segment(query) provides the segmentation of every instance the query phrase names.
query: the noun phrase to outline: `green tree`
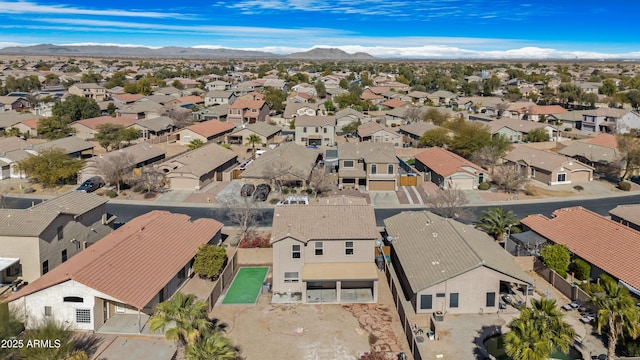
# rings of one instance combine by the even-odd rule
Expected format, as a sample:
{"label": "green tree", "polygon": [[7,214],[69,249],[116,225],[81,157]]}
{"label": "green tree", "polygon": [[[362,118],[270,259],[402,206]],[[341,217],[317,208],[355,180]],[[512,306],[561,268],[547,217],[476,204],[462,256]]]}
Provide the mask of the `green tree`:
{"label": "green tree", "polygon": [[501,207],[493,207],[484,211],[479,218],[480,222],[476,227],[493,236],[497,241],[505,241],[505,235],[513,226],[517,226],[519,222],[512,210],[508,210],[508,211]]}
{"label": "green tree", "polygon": [[74,129],[69,126],[67,122],[61,119],[54,117],[50,117],[46,118],[42,118],[38,123],[37,130],[39,135],[43,137],[48,140],[52,140],[67,137],[69,134],[74,132]]}
{"label": "green tree", "polygon": [[220,331],[214,331],[204,335],[188,347],[186,351],[186,360],[208,360],[212,359],[219,360],[233,360],[238,358],[238,352],[231,342],[231,340],[221,334]]}
{"label": "green tree", "polygon": [[113,117],[117,116],[116,115],[117,108],[113,102],[110,102],[107,107],[107,111],[109,115],[109,116]]}
{"label": "green tree", "polygon": [[128,145],[129,144],[140,137],[140,130],[137,129],[133,127],[128,127],[123,129],[120,133],[120,137],[121,141],[126,141]]}
{"label": "green tree", "polygon": [[427,131],[420,137],[420,144],[425,146],[438,147],[444,147],[449,144],[450,138],[450,131],[445,128],[438,127]]}
{"label": "green tree", "polygon": [[452,130],[454,134],[449,145],[453,151],[464,157],[469,157],[485,146],[490,144],[492,139],[487,126],[479,122],[469,122],[462,120],[458,120],[454,122],[447,123],[447,127]]}
{"label": "green tree", "polygon": [[194,344],[202,335],[208,332],[211,327],[211,322],[207,316],[207,303],[201,300],[197,300],[195,295],[176,292],[170,299],[157,305],[155,314],[150,318],[150,329],[155,332],[160,330],[164,332],[167,339],[176,341],[181,351],[188,345]]}
{"label": "green tree", "polygon": [[627,178],[629,174],[634,173],[640,166],[640,139],[636,137],[631,134],[620,134],[616,136],[618,149],[623,159],[623,163],[625,171],[622,176],[623,180]]}
{"label": "green tree", "polygon": [[471,160],[484,168],[490,169],[490,173],[493,177],[494,173],[495,166],[498,162],[512,147],[512,143],[506,135],[502,134],[497,134],[492,136],[490,142],[471,155]]}
{"label": "green tree", "polygon": [[319,79],[316,81],[314,86],[318,97],[321,98],[325,98],[327,95],[325,84]]}
{"label": "green tree", "polygon": [[540,142],[549,141],[550,137],[548,133],[545,129],[545,128],[540,127],[542,128],[537,128],[532,130],[526,135],[525,140],[529,142]]}
{"label": "green tree", "polygon": [[272,87],[265,87],[264,91],[265,95],[264,99],[271,109],[277,113],[281,113],[284,111],[287,94],[283,90]]}
{"label": "green tree", "polygon": [[565,246],[560,244],[552,244],[544,247],[540,252],[542,258],[545,265],[551,269],[555,271],[560,275],[565,278],[567,277],[567,272],[570,262],[570,253],[569,249]]}
{"label": "green tree", "polygon": [[48,85],[58,85],[60,82],[59,76],[53,73],[48,73],[45,77],[45,84]]}
{"label": "green tree", "polygon": [[194,260],[193,271],[201,277],[210,278],[217,276],[224,266],[227,260],[226,248],[219,246],[205,244],[199,248]]}
{"label": "green tree", "polygon": [[71,95],[67,100],[54,104],[52,111],[53,116],[66,122],[66,124],[79,120],[96,117],[100,116],[100,108],[94,99],[82,97],[75,95]]}
{"label": "green tree", "polygon": [[194,150],[201,147],[205,145],[205,143],[200,139],[193,139],[188,145],[188,149],[190,150]]}
{"label": "green tree", "polygon": [[99,124],[96,128],[99,132],[95,134],[95,138],[98,142],[104,149],[108,151],[118,146],[122,139],[122,134],[124,127],[118,124],[105,123],[103,124]]}
{"label": "green tree", "polygon": [[255,158],[256,148],[256,144],[262,144],[262,139],[256,134],[252,134],[247,138],[246,145],[252,146],[252,158],[256,159]]}
{"label": "green tree", "polygon": [[342,126],[341,131],[345,133],[353,133],[357,132],[358,127],[362,124],[360,120],[356,120],[358,121],[353,121],[346,125]]}
{"label": "green tree", "polygon": [[581,259],[577,258],[578,259],[575,259],[572,265],[572,270],[574,273],[576,278],[580,280],[587,280],[590,278],[591,270],[591,266],[585,261]]}
{"label": "green tree", "polygon": [[626,95],[627,98],[632,107],[637,110],[640,108],[640,90],[635,89],[631,89],[633,90],[628,91]]}
{"label": "green tree", "polygon": [[600,92],[601,93],[609,97],[614,96],[617,91],[617,87],[615,83],[612,79],[605,79],[602,84],[602,85],[599,90]]}
{"label": "green tree", "polygon": [[63,183],[74,183],[78,173],[84,167],[84,160],[73,158],[68,155],[60,148],[44,148],[38,155],[31,156],[17,163],[19,170],[24,172],[31,178],[37,182],[41,183],[46,187],[51,187]]}
{"label": "green tree", "polygon": [[614,282],[605,282],[602,284],[605,291],[605,296],[595,296],[589,300],[598,307],[596,319],[596,331],[601,334],[603,327],[607,327],[607,354],[609,359],[615,358],[615,350],[619,339],[623,334],[627,334],[633,339],[637,338],[640,334],[640,309],[634,304],[636,302],[625,287],[621,286]]}
{"label": "green tree", "polygon": [[[16,337],[24,330],[24,327],[20,317],[14,310],[9,310],[8,303],[6,302],[0,302],[0,339],[7,339],[11,338]],[[1,347],[0,348],[0,358],[5,359],[11,354],[13,350]]]}
{"label": "green tree", "polygon": [[426,110],[422,116],[423,121],[432,123],[435,125],[440,126],[447,122],[447,117],[437,109],[435,108],[430,108]]}
{"label": "green tree", "polygon": [[102,81],[102,76],[99,74],[94,73],[91,71],[90,71],[87,73],[82,75],[81,78],[81,82],[84,83],[98,83],[101,79]]}

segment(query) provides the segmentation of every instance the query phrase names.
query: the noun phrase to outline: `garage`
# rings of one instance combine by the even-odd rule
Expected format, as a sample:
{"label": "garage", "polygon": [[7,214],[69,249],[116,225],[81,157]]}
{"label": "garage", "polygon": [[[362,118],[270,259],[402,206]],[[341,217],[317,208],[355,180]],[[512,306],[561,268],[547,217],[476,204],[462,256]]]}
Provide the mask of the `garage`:
{"label": "garage", "polygon": [[591,181],[591,171],[586,170],[584,171],[580,171],[572,172],[571,175],[571,179],[570,179],[572,183],[576,183],[587,182]]}
{"label": "garage", "polygon": [[395,191],[395,181],[393,180],[370,180],[369,182],[369,186],[368,190],[371,191]]}
{"label": "garage", "polygon": [[472,190],[475,188],[474,183],[474,178],[469,177],[471,178],[458,178],[452,179],[450,183],[452,183],[454,188],[456,188],[460,190]]}

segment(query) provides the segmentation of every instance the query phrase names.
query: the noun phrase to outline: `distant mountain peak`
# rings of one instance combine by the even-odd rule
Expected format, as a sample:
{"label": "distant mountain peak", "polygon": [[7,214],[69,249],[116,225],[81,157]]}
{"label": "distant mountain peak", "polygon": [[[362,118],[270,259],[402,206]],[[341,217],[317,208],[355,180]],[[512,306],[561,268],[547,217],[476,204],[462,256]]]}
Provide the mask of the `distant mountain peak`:
{"label": "distant mountain peak", "polygon": [[375,59],[375,57],[369,54],[361,52],[350,54],[340,49],[334,48],[314,48],[308,51],[293,53],[287,56],[287,58],[298,59],[323,60],[360,60]]}

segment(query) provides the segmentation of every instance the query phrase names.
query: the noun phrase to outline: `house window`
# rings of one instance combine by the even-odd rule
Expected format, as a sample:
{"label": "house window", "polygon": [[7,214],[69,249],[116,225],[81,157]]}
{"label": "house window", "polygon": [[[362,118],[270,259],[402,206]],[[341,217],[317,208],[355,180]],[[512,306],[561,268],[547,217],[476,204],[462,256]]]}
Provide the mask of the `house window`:
{"label": "house window", "polygon": [[89,309],[76,309],[76,323],[91,323],[91,310]]}
{"label": "house window", "polygon": [[420,300],[420,309],[424,310],[428,310],[432,309],[432,295],[421,295]]}
{"label": "house window", "polygon": [[530,177],[535,177],[536,172],[535,168],[531,168],[530,171]]}
{"label": "house window", "polygon": [[450,296],[449,307],[452,308],[458,308],[459,306],[459,293],[451,293]]}
{"label": "house window", "polygon": [[565,182],[566,180],[566,173],[558,173],[557,176],[557,181],[560,182]]}
{"label": "house window", "polygon": [[81,297],[75,296],[68,296],[63,298],[63,301],[66,302],[83,303],[84,301],[85,300]]}
{"label": "house window", "polygon": [[42,263],[42,273],[43,275],[47,273],[49,270],[49,265],[48,260],[47,260]]}
{"label": "house window", "polygon": [[377,172],[377,166],[376,164],[372,164],[371,167],[371,174],[376,174]]}
{"label": "house window", "polygon": [[160,290],[158,294],[158,302],[161,303],[165,301],[165,290],[164,288]]}
{"label": "house window", "polygon": [[323,128],[323,132],[326,133],[327,133],[327,128],[325,128],[327,127]]}
{"label": "house window", "polygon": [[315,133],[318,133],[319,131],[319,127],[315,127]]}
{"label": "house window", "polygon": [[116,303],[115,307],[116,313],[123,313],[125,312],[125,308],[124,304],[120,303]]}
{"label": "house window", "polygon": [[61,255],[62,263],[66,262],[67,260],[67,250],[65,249],[66,250],[62,250]]}
{"label": "house window", "polygon": [[63,233],[63,226],[58,226],[57,229],[57,236],[58,240],[61,240],[62,239],[64,234]]}
{"label": "house window", "polygon": [[183,268],[181,268],[177,276],[179,280],[182,280],[186,278],[186,270],[184,266]]}
{"label": "house window", "polygon": [[284,275],[284,282],[287,283],[298,283],[299,281],[299,273],[297,272],[285,272]]}
{"label": "house window", "polygon": [[315,242],[315,254],[316,256],[320,256],[323,255],[323,242]]}
{"label": "house window", "polygon": [[394,166],[390,164],[389,166],[388,164],[388,172],[386,173],[390,174],[393,174],[394,172]]}
{"label": "house window", "polygon": [[345,242],[345,255],[354,255],[354,242],[352,241],[349,241]]}
{"label": "house window", "polygon": [[307,131],[307,127],[303,127],[303,133],[306,133]]}
{"label": "house window", "polygon": [[301,250],[300,245],[292,245],[292,258],[300,258],[301,256]]}
{"label": "house window", "polygon": [[343,162],[343,166],[346,168],[353,168],[354,166],[354,161],[352,160],[344,160]]}
{"label": "house window", "polygon": [[486,295],[486,307],[495,307],[496,293],[494,292],[487,292]]}
{"label": "house window", "polygon": [[44,315],[47,316],[52,316],[52,307],[50,306],[45,306],[44,309]]}
{"label": "house window", "polygon": [[436,296],[438,298],[443,298],[445,297],[445,293],[437,293]]}

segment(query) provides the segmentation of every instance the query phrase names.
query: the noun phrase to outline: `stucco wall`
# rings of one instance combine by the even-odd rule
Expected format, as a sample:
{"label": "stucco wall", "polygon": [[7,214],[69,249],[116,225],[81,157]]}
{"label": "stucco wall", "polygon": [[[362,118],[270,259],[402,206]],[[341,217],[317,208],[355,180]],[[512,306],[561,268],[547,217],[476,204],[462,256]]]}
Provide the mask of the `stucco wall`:
{"label": "stucco wall", "polygon": [[238,256],[237,260],[239,265],[271,265],[273,262],[273,248],[240,248],[236,251],[238,252]]}

